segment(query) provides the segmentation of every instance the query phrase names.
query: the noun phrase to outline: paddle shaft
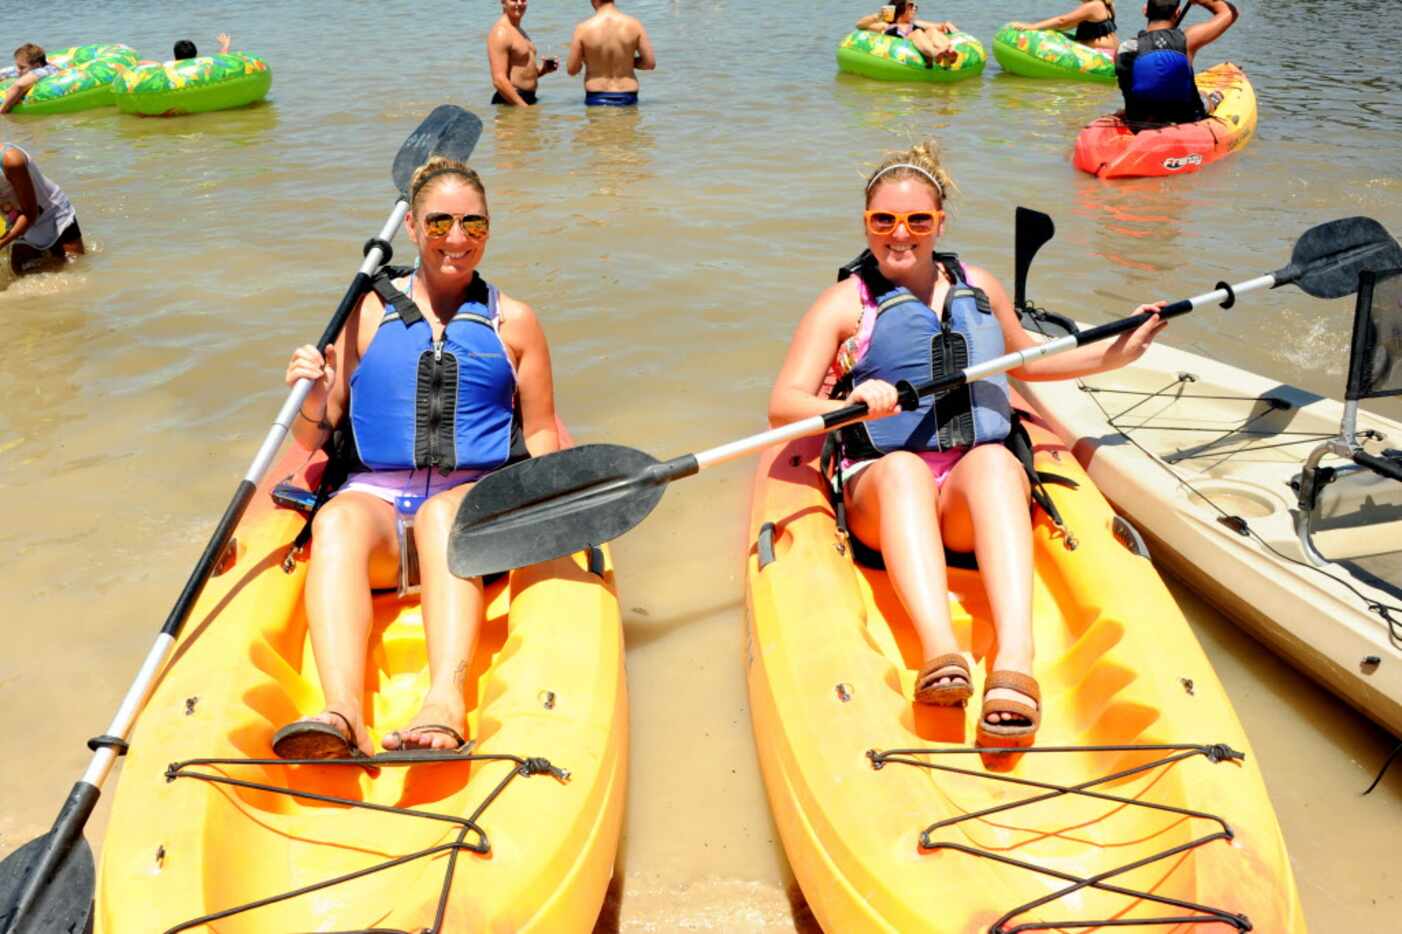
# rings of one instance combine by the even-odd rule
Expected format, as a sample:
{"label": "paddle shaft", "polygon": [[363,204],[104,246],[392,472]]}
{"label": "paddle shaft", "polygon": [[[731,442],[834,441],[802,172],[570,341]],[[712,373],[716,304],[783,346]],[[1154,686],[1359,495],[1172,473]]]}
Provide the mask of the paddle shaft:
{"label": "paddle shaft", "polygon": [[[303,378],[295,384],[236,491],[160,631],[157,638],[94,753],[86,772],[72,789],[51,830],[49,843],[23,889],[7,930],[15,932],[85,824],[97,802],[101,786],[114,765],[123,744],[152,691],[157,678],[195,604],[226,549],[257,488],[272,463],[314,382]],[[408,201],[401,197],[375,240],[317,344],[319,351],[332,344],[366,291],[374,274],[386,257],[386,248],[408,212]]]}
{"label": "paddle shaft", "polygon": [[[921,397],[1006,372],[1028,362],[1047,357],[1136,329],[1152,317],[1150,313],[1141,313],[1019,351],[1011,352],[959,372],[914,385],[902,382],[898,387],[902,409],[913,410]],[[866,403],[857,403],[824,414],[799,420],[769,431],[694,454],[684,455],[651,468],[659,481],[664,482],[692,475],[702,469],[742,457],[773,445],[833,430],[865,419],[869,415]],[[1175,317],[1207,304],[1232,301],[1235,296],[1285,283],[1276,272],[1170,304],[1156,313],[1163,319]]]}

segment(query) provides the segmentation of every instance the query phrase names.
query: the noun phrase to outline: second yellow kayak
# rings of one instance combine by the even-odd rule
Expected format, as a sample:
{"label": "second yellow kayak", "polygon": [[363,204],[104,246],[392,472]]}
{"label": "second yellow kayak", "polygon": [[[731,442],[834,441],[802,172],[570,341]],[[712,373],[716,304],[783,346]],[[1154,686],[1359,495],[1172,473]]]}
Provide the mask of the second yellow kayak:
{"label": "second yellow kayak", "polygon": [[[816,917],[827,932],[953,932],[1080,929],[1091,923],[1143,924],[1157,918],[1201,919],[1191,930],[1301,932],[1305,926],[1286,849],[1263,782],[1227,695],[1160,578],[1071,455],[1040,423],[1030,424],[1039,468],[1078,483],[1077,489],[1048,485],[1077,546],[1039,514],[1035,526],[1034,622],[1044,714],[1036,746],[1082,750],[985,757],[964,751],[973,741],[977,711],[912,704],[913,681],[922,660],[917,640],[884,572],[855,565],[838,533],[817,468],[820,443],[814,438],[772,450],[762,459],[755,482],[747,573],[749,636],[746,659],[753,726],[770,804],[792,868]],[[993,649],[988,605],[977,571],[951,569],[949,598],[962,648],[986,661]],[[975,670],[976,699],[985,674]]]}

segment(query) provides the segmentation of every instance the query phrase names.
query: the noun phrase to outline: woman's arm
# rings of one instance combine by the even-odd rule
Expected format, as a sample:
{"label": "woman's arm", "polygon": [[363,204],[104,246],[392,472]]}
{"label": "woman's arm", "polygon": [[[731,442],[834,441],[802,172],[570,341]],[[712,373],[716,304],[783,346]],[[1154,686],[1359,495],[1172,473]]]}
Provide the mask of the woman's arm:
{"label": "woman's arm", "polygon": [[855,330],[856,309],[859,305],[857,279],[853,278],[829,287],[817,299],[799,323],[771,392],[768,409],[769,423],[775,427],[847,406],[850,401],[827,399],[819,395],[826,375],[839,347]]}
{"label": "woman's arm", "polygon": [[285,376],[286,384],[293,387],[300,378],[312,379],[314,384],[292,425],[293,439],[307,451],[316,451],[324,444],[330,432],[340,421],[347,409],[349,378],[361,356],[360,339],[367,331],[363,325],[363,316],[372,316],[376,321],[383,313],[383,305],[374,293],[366,293],[348,318],[346,324],[323,358],[314,345],[305,345],[294,351]]}
{"label": "woman's arm", "polygon": [[885,22],[882,17],[879,11],[861,18],[856,22],[855,28],[859,30],[864,30],[882,32],[888,26],[893,24]]}
{"label": "woman's arm", "polygon": [[1009,23],[1012,28],[1023,30],[1062,30],[1086,20],[1103,5],[1097,0],[1089,0],[1072,11],[1033,23],[1028,23],[1017,21]]}
{"label": "woman's arm", "polygon": [[[1103,341],[1028,362],[1007,372],[1009,376],[1028,381],[1044,381],[1074,378],[1121,367],[1138,359],[1167,322],[1155,315],[1134,331],[1122,334],[1110,341]],[[967,266],[970,283],[984,290],[1002,329],[1007,352],[1024,350],[1038,345],[1043,341],[1023,329],[1007,294],[996,278],[980,267]],[[1155,311],[1166,303],[1139,306],[1135,313]]]}
{"label": "woman's arm", "polygon": [[532,456],[541,456],[560,449],[553,389],[553,376],[548,345],[538,319],[529,305],[499,294],[498,309],[502,319],[503,338],[514,355],[525,443]]}

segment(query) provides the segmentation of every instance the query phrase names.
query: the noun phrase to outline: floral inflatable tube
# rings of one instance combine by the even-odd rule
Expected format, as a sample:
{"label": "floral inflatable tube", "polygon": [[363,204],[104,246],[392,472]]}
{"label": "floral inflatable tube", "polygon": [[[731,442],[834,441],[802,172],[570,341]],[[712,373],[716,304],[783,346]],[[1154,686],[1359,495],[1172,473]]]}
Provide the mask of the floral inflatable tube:
{"label": "floral inflatable tube", "polygon": [[264,98],[271,87],[272,73],[266,61],[256,56],[236,52],[168,62],[140,64],[124,70],[113,84],[116,106],[124,113],[160,116],[217,111],[245,106]]}
{"label": "floral inflatable tube", "polygon": [[908,39],[865,30],[854,30],[840,42],[837,51],[837,63],[840,71],[879,80],[896,81],[953,82],[975,77],[981,74],[987,61],[985,49],[976,37],[958,30],[948,35],[958,58],[949,63],[938,63],[927,69],[925,59]]}
{"label": "floral inflatable tube", "polygon": [[[64,49],[47,56],[49,64],[59,67],[59,72],[36,82],[12,112],[16,114],[39,115],[72,113],[114,105],[112,82],[122,69],[136,63],[138,54],[130,47],[118,44],[92,44]],[[15,79],[0,80],[0,95],[8,90]]]}
{"label": "floral inflatable tube", "polygon": [[1006,25],[994,36],[992,52],[1002,68],[1010,73],[1032,78],[1081,80],[1110,84],[1115,83],[1114,55],[1109,51],[1095,48],[1076,42],[1064,33],[1048,30],[1019,30]]}

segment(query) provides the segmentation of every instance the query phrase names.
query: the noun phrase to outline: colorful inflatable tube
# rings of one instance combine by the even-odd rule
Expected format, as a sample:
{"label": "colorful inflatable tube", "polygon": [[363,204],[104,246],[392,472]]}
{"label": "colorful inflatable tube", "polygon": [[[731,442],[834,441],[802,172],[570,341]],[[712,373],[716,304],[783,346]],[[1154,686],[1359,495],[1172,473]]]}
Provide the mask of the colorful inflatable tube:
{"label": "colorful inflatable tube", "polygon": [[272,85],[272,73],[266,61],[256,56],[235,52],[183,60],[139,65],[125,70],[113,85],[116,105],[121,112],[155,116],[166,116],[224,110],[246,106],[264,98]]}
{"label": "colorful inflatable tube", "polygon": [[62,68],[73,67],[104,59],[115,59],[125,62],[135,62],[139,56],[131,47],[117,43],[94,43],[66,48],[49,53],[46,57],[49,64]]}
{"label": "colorful inflatable tube", "polygon": [[1114,56],[1110,51],[1095,48],[1076,42],[1064,33],[1047,30],[1019,30],[1006,25],[995,34],[992,53],[1004,71],[1026,77],[1045,79],[1079,80],[1111,84],[1115,83]]}
{"label": "colorful inflatable tube", "polygon": [[854,30],[840,42],[836,54],[839,71],[874,79],[888,81],[953,82],[976,77],[982,73],[987,60],[985,49],[976,37],[964,32],[953,32],[949,37],[958,57],[953,61],[926,67],[925,59],[908,39],[865,30]]}
{"label": "colorful inflatable tube", "polygon": [[[137,53],[125,45],[97,44],[62,50],[50,58],[50,63],[61,67],[59,72],[36,82],[12,112],[16,114],[41,115],[72,113],[114,105],[112,81],[123,69],[137,62]],[[0,95],[8,90],[15,78],[0,82]]]}
{"label": "colorful inflatable tube", "polygon": [[1207,69],[1196,76],[1197,90],[1206,97],[1216,92],[1222,97],[1207,119],[1191,123],[1132,132],[1118,113],[1096,119],[1077,136],[1073,160],[1078,169],[1103,178],[1114,178],[1175,175],[1196,172],[1204,166],[1244,147],[1252,136],[1257,122],[1257,105],[1253,89],[1244,72],[1237,66],[1228,62]]}

